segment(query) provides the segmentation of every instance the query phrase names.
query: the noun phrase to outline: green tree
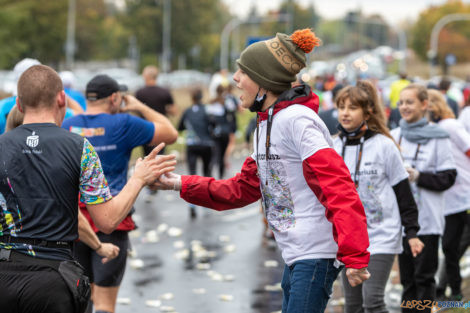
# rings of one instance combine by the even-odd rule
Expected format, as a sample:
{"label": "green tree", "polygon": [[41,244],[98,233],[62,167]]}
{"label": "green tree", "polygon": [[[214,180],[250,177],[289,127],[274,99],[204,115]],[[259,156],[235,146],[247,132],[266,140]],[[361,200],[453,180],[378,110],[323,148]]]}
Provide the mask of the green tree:
{"label": "green tree", "polygon": [[[427,52],[430,47],[430,37],[432,29],[437,22],[443,17],[449,14],[458,13],[470,13],[470,4],[465,4],[461,1],[450,1],[439,6],[433,6],[421,12],[417,21],[411,29],[411,45],[413,49],[423,60],[427,60]],[[457,55],[458,61],[469,61],[470,57],[467,52],[470,45],[470,21],[463,21],[461,22],[454,22],[446,25],[440,35],[439,40],[440,43],[446,42],[446,45],[439,45],[438,54],[438,59],[441,63],[446,54],[451,52]]]}
{"label": "green tree", "polygon": [[11,68],[17,62],[23,58],[28,57],[38,58],[41,62],[48,64],[56,64],[63,59],[64,43],[66,34],[67,0],[47,1],[23,0],[10,1],[6,0],[0,0],[0,19],[2,22],[2,26],[0,30],[0,42],[4,43],[0,52],[0,68]]}
{"label": "green tree", "polygon": [[[231,19],[227,8],[219,0],[193,0],[189,1],[171,1],[171,34],[172,66],[176,69],[177,56],[182,55],[186,57],[190,66],[201,69],[206,68],[214,69],[215,59],[219,51],[221,29]],[[163,2],[151,0],[127,0],[127,16],[125,24],[130,33],[136,36],[142,57],[143,63],[155,61],[162,52],[162,26]]]}

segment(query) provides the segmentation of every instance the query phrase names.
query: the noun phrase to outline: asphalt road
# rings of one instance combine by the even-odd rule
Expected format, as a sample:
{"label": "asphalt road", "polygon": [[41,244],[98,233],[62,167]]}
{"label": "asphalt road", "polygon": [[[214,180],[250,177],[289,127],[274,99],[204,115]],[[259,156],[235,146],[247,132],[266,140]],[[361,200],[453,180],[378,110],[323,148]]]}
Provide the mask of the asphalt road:
{"label": "asphalt road", "polygon": [[[284,264],[274,243],[263,238],[264,227],[258,202],[242,209],[219,212],[199,207],[197,209],[197,218],[191,220],[187,203],[179,198],[178,193],[170,191],[160,191],[149,200],[145,190],[136,202],[135,219],[140,228],[130,234],[133,251],[128,258],[126,273],[118,297],[117,313],[165,312],[194,313],[211,312],[238,313],[242,312],[265,313],[281,311],[282,295],[280,284]],[[241,166],[243,159],[233,160],[233,169],[238,170]],[[176,172],[184,173],[186,169],[179,167]]]}

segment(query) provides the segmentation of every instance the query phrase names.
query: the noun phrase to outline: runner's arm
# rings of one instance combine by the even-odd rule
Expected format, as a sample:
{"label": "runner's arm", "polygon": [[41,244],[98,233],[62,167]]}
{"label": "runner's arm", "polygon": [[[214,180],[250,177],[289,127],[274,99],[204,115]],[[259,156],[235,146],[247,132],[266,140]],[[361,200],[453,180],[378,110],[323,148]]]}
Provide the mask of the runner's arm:
{"label": "runner's arm", "polygon": [[167,155],[156,157],[158,153],[164,146],[164,143],[158,146],[143,160],[137,160],[134,172],[132,176],[118,195],[113,198],[110,193],[98,156],[91,145],[88,140],[84,139],[84,151],[82,157],[82,166],[80,182],[80,189],[81,201],[85,203],[88,211],[96,226],[99,230],[105,233],[111,233],[129,213],[140,191],[145,185],[150,184],[157,180],[162,174],[174,170],[175,161],[173,155]]}
{"label": "runner's arm", "polygon": [[78,225],[79,239],[88,246],[92,249],[99,255],[103,257],[102,262],[105,263],[117,257],[120,249],[116,246],[110,243],[102,243],[96,234],[93,230],[90,224],[79,208],[78,213]]}
{"label": "runner's arm", "polygon": [[168,118],[147,106],[134,97],[130,95],[126,95],[125,98],[126,106],[120,110],[125,111],[136,111],[140,113],[144,119],[148,121],[153,123],[155,128],[153,137],[149,145],[156,145],[162,142],[167,144],[171,144],[175,142],[178,136],[178,133]]}

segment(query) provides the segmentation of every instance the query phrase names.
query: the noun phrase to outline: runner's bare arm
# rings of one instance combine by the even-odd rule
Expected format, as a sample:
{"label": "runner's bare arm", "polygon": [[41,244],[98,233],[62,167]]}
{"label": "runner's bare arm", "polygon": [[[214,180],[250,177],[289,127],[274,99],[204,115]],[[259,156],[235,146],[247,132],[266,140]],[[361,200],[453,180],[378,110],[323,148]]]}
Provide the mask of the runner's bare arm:
{"label": "runner's bare arm", "polygon": [[99,255],[104,258],[102,260],[103,264],[113,259],[118,256],[120,248],[114,245],[115,244],[101,242],[100,240],[83,214],[78,209],[78,225],[79,239],[88,246],[92,249]]}
{"label": "runner's bare arm", "polygon": [[108,234],[112,232],[129,213],[139,193],[144,186],[149,185],[156,181],[162,174],[173,171],[175,168],[176,163],[174,155],[164,155],[156,158],[157,154],[164,146],[164,144],[159,144],[144,160],[140,159],[136,162],[135,170],[132,176],[118,195],[114,197],[109,201],[98,204],[87,204],[87,208],[97,228],[103,232]]}
{"label": "runner's bare arm", "polygon": [[126,95],[125,98],[126,106],[121,111],[136,111],[140,113],[143,117],[146,120],[154,123],[155,128],[154,135],[151,142],[148,144],[152,145],[156,145],[162,142],[169,144],[174,143],[178,136],[178,132],[169,120],[163,115],[152,109],[144,104],[134,97],[130,95]]}

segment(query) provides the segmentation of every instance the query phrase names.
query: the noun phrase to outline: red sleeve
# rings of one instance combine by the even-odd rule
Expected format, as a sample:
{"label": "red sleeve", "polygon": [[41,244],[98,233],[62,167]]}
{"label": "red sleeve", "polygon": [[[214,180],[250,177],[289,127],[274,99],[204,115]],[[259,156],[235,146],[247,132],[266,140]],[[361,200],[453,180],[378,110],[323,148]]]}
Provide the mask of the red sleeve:
{"label": "red sleeve", "polygon": [[470,157],[470,149],[465,152],[465,153],[467,157]]}
{"label": "red sleeve", "polygon": [[220,211],[242,207],[254,202],[261,198],[259,179],[257,175],[257,167],[255,161],[249,156],[243,164],[241,172],[234,177],[224,180],[216,180],[212,177],[190,176],[182,176],[182,188],[180,194],[181,198],[191,203]]}
{"label": "red sleeve", "polygon": [[341,157],[331,148],[320,150],[308,158],[303,161],[303,174],[309,186],[326,209],[326,217],[333,225],[333,236],[338,245],[338,249],[337,258],[347,266],[345,267],[358,269],[368,266],[370,254],[367,250],[369,243],[367,228],[367,224],[365,212],[359,196],[351,179],[349,171]]}

